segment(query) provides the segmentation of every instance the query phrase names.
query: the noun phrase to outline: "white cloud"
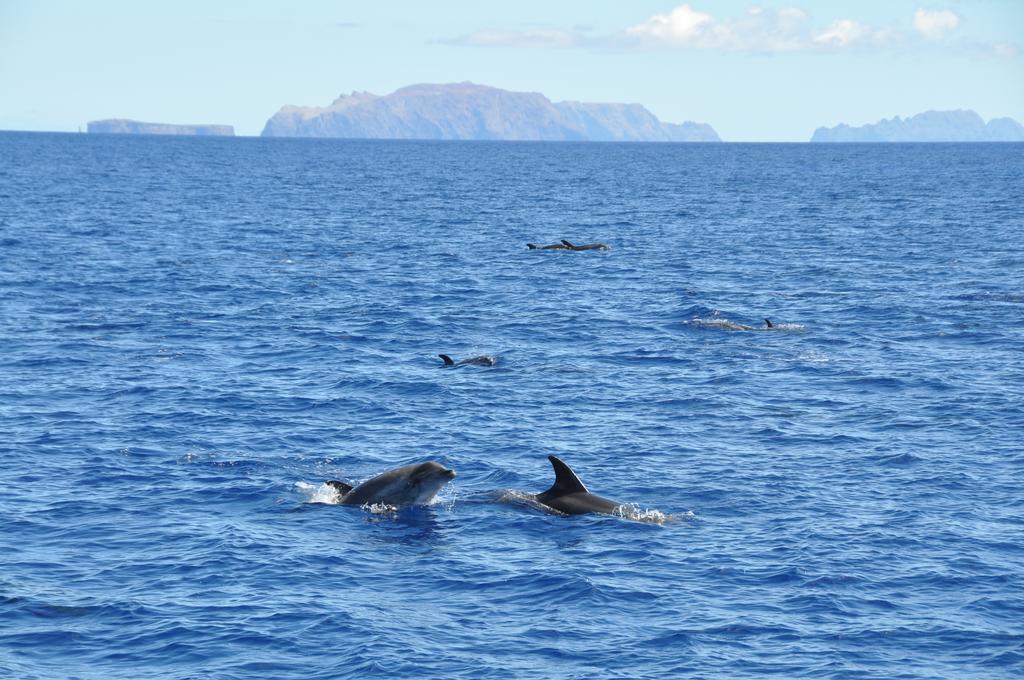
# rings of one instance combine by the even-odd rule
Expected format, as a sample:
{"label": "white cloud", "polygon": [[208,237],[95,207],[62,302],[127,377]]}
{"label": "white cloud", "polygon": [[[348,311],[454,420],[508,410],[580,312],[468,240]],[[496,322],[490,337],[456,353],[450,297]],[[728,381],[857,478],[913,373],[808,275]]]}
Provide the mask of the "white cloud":
{"label": "white cloud", "polygon": [[578,46],[581,37],[576,33],[558,30],[509,31],[502,30],[483,30],[446,42],[453,44],[476,46],[507,47],[560,48]]}
{"label": "white cloud", "polygon": [[644,22],[626,29],[624,35],[647,47],[680,47],[734,51],[767,52],[790,52],[806,50],[831,50],[847,48],[870,41],[877,44],[884,41],[887,36],[880,31],[850,19],[840,19],[824,30],[813,31],[808,14],[799,8],[791,7],[775,10],[754,6],[738,17],[716,18],[709,14],[695,10],[688,5],[681,5],[668,14],[653,16]]}
{"label": "white cloud", "polygon": [[486,47],[555,48],[584,47],[621,49],[667,47],[737,51],[781,52],[821,48],[811,40],[807,14],[802,9],[786,8],[777,10],[752,7],[740,16],[720,19],[684,4],[665,14],[654,15],[646,21],[612,34],[600,35],[589,34],[580,27],[574,30],[483,30],[441,42],[452,45]]}
{"label": "white cloud", "polygon": [[[912,27],[876,26],[845,17],[835,19],[825,27],[813,25],[809,14],[796,6],[776,9],[753,6],[737,16],[718,17],[683,3],[666,13],[653,15],[643,22],[609,34],[595,34],[582,25],[572,30],[549,28],[529,30],[483,30],[440,42],[463,46],[525,48],[663,49],[688,49],[756,53],[829,52],[925,48],[927,42],[939,39],[960,26],[961,18],[949,9],[917,9],[913,16]],[[1008,57],[1019,53],[1015,45],[981,43],[970,49],[980,49],[990,54]],[[969,49],[960,43],[960,49]]]}
{"label": "white cloud", "polygon": [[812,39],[815,43],[826,47],[841,48],[849,47],[863,40],[872,33],[865,25],[850,19],[835,20],[827,29],[814,35]]}
{"label": "white cloud", "polygon": [[689,5],[682,5],[672,10],[669,14],[653,16],[643,23],[626,29],[626,34],[642,38],[648,38],[658,41],[681,45],[695,44],[705,37],[708,29],[714,27],[715,21],[711,15],[693,10]]}
{"label": "white cloud", "polygon": [[681,47],[743,51],[789,51],[799,49],[805,46],[807,15],[801,10],[794,8],[771,10],[755,6],[739,17],[719,19],[709,14],[695,10],[688,5],[681,5],[667,14],[653,16],[643,23],[627,28],[624,32],[625,38],[641,46],[654,47]]}
{"label": "white cloud", "polygon": [[935,10],[928,10],[920,8],[915,11],[912,24],[915,31],[929,39],[938,39],[948,32],[957,28],[961,21],[959,16],[949,9]]}

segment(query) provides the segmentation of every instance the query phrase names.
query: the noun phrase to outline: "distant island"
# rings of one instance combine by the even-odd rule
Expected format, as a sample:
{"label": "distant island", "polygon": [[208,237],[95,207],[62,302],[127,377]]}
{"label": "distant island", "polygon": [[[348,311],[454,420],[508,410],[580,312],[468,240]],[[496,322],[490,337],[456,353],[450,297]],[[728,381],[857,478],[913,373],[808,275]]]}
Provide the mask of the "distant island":
{"label": "distant island", "polygon": [[87,131],[91,133],[110,134],[140,134],[165,135],[216,136],[234,136],[234,128],[230,125],[210,125],[206,124],[192,125],[183,125],[145,122],[123,119],[104,119],[106,120],[92,121],[88,122]]}
{"label": "distant island", "polygon": [[819,127],[813,134],[810,142],[1024,142],[1024,126],[1011,118],[992,119],[987,124],[974,110],[956,110],[952,111],[929,111],[904,119],[897,117],[858,127],[853,127],[843,124],[831,128]]}
{"label": "distant island", "polygon": [[720,142],[720,138],[710,125],[687,122],[676,124],[662,122],[640,104],[589,103],[570,101],[553,103],[540,93],[514,92],[466,82],[454,84],[424,84],[408,86],[383,97],[362,91],[340,96],[327,107],[285,106],[267,122],[262,132],[264,137],[322,137],[391,139],[613,141]]}

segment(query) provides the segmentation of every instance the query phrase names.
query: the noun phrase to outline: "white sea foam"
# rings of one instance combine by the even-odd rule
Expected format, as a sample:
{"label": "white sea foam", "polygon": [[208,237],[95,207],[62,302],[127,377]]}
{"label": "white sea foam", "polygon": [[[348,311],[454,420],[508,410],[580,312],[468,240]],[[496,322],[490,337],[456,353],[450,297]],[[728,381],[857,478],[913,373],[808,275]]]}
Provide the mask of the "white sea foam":
{"label": "white sea foam", "polygon": [[375,503],[371,504],[365,504],[359,507],[374,514],[390,514],[398,511],[398,507],[396,506],[383,503]]}
{"label": "white sea foam", "polygon": [[453,483],[448,483],[442,488],[435,497],[430,500],[428,505],[433,506],[439,506],[446,510],[453,510],[457,497],[457,488]]}
{"label": "white sea foam", "polygon": [[626,503],[619,506],[616,511],[615,516],[634,521],[662,525],[669,522],[692,518],[694,516],[692,512],[683,513],[679,515],[675,515],[663,512],[658,510],[646,508],[642,509],[637,505],[633,503]]}
{"label": "white sea foam", "polygon": [[[389,514],[399,512],[400,506],[383,503],[373,503],[360,506],[363,509],[374,514]],[[435,496],[425,503],[419,505],[418,507],[436,506],[440,505],[449,510],[453,507],[455,501],[454,496],[446,497]]]}
{"label": "white sea foam", "polygon": [[325,483],[313,484],[303,481],[299,481],[294,484],[295,490],[306,497],[305,503],[338,504],[341,500],[337,490],[333,487]]}

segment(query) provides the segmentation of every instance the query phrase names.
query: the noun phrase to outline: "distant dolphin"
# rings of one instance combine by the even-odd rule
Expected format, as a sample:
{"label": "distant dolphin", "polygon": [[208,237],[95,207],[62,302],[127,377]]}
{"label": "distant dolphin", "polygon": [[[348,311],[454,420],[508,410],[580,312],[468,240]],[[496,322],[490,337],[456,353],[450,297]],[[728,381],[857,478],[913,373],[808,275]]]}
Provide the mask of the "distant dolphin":
{"label": "distant dolphin", "polygon": [[445,366],[475,365],[492,366],[496,365],[497,359],[489,355],[482,355],[466,358],[456,361],[446,354],[437,355],[443,360]]}
{"label": "distant dolphin", "polygon": [[409,465],[390,470],[374,477],[354,487],[339,480],[330,480],[325,483],[336,489],[341,497],[340,505],[351,505],[384,504],[391,506],[407,506],[428,504],[445,484],[456,476],[456,472],[432,461],[424,463]]}
{"label": "distant dolphin", "polygon": [[707,321],[699,320],[695,320],[694,323],[699,323],[700,326],[717,328],[722,330],[739,331],[772,330],[777,330],[770,319],[765,318],[765,327],[756,327],[738,323],[722,319],[714,319]]}
{"label": "distant dolphin", "polygon": [[575,245],[562,238],[561,243],[570,250],[575,251],[598,250],[611,250],[609,245],[602,243],[594,243],[582,245]]}
{"label": "distant dolphin", "polygon": [[535,496],[536,501],[546,506],[567,514],[597,513],[618,515],[622,513],[623,504],[590,493],[569,466],[553,455],[549,455],[548,459],[554,468],[556,478],[552,487],[546,491]]}
{"label": "distant dolphin", "polygon": [[557,250],[572,250],[569,247],[561,243],[541,246],[533,243],[527,243],[528,249]]}

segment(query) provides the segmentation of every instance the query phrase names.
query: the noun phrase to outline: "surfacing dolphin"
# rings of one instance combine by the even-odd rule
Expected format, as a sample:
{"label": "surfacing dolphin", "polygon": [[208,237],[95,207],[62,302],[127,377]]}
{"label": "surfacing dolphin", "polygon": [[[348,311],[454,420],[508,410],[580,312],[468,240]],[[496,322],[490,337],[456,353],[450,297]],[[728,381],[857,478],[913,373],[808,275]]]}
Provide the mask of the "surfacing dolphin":
{"label": "surfacing dolphin", "polygon": [[336,489],[341,497],[340,505],[368,505],[379,504],[391,506],[405,506],[426,505],[432,500],[444,485],[456,476],[456,472],[436,462],[429,462],[409,465],[393,469],[376,476],[354,487],[340,480],[330,480],[325,483]]}
{"label": "surfacing dolphin", "polygon": [[755,327],[742,324],[735,324],[731,322],[725,322],[726,324],[730,324],[727,329],[730,330],[771,330],[775,328],[770,319],[765,318],[765,327]]}
{"label": "surfacing dolphin", "polygon": [[527,243],[528,249],[557,250],[570,250],[572,249],[562,243],[546,245],[541,246],[533,243]]}
{"label": "surfacing dolphin", "polygon": [[592,513],[623,515],[623,503],[604,498],[591,493],[589,491],[570,467],[554,455],[549,455],[548,459],[554,468],[555,482],[548,490],[535,496],[536,501],[546,506],[569,515]]}
{"label": "surfacing dolphin", "polygon": [[602,243],[594,243],[582,245],[575,245],[562,238],[561,243],[570,250],[575,251],[600,250],[611,250],[609,245]]}
{"label": "surfacing dolphin", "polygon": [[764,318],[765,326],[761,327],[750,326],[723,319],[714,319],[707,321],[701,321],[700,325],[709,328],[717,328],[723,330],[737,331],[776,330],[776,328],[769,318]]}
{"label": "surfacing dolphin", "polygon": [[446,367],[466,365],[472,365],[495,366],[498,361],[495,357],[488,355],[482,355],[466,358],[456,361],[446,354],[437,355],[443,360]]}

